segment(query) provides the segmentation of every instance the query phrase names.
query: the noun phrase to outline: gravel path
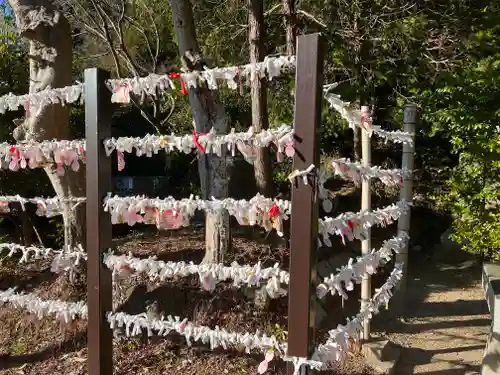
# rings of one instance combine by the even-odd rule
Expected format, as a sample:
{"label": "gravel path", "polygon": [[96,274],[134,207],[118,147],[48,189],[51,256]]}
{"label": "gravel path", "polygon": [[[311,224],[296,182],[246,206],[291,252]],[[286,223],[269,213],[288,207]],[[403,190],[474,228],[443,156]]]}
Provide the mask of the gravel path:
{"label": "gravel path", "polygon": [[468,254],[441,250],[430,260],[424,260],[420,254],[414,255],[410,261],[412,272],[409,280],[409,295],[406,316],[390,324],[380,324],[385,328],[379,334],[404,347],[395,372],[399,375],[419,374],[436,375],[470,375],[478,373],[490,325],[490,318],[481,284],[481,267],[479,262]]}

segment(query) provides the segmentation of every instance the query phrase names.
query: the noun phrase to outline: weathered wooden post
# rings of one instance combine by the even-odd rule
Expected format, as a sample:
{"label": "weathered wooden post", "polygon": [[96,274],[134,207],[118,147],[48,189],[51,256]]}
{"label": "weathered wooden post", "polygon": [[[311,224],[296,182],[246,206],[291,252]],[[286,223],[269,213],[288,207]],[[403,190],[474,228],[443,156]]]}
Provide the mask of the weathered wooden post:
{"label": "weathered wooden post", "polygon": [[[419,111],[417,105],[413,104],[407,104],[404,108],[404,131],[413,134],[412,142],[403,144],[402,168],[410,171],[411,173],[403,178],[403,184],[400,191],[400,198],[405,200],[411,202],[413,198],[413,178],[415,143],[415,129],[419,119]],[[398,252],[395,259],[397,263],[404,263],[403,270],[403,277],[396,287],[395,300],[396,310],[399,314],[403,312],[406,295],[407,283],[408,259],[408,244]],[[405,232],[409,234],[410,226],[411,211],[409,211],[398,219],[398,233]]]}
{"label": "weathered wooden post", "polygon": [[[368,167],[371,165],[371,138],[369,134],[361,123],[362,160],[362,165]],[[362,277],[361,288],[361,309],[365,308],[369,303],[371,299],[371,277],[368,273],[364,273]],[[371,211],[371,179],[363,179],[362,186],[362,193],[361,210],[366,211]],[[362,255],[368,255],[371,251],[371,229],[367,228],[366,237],[361,243],[361,249]],[[370,319],[365,319],[363,322],[363,333],[362,337],[365,342],[370,339]],[[361,115],[362,121],[363,123],[369,114],[369,106],[361,106]]]}
{"label": "weathered wooden post", "polygon": [[106,81],[109,77],[109,73],[100,69],[95,68],[85,70],[85,110],[86,132],[86,184],[87,204],[86,208],[87,242],[87,288],[88,310],[88,375],[112,375],[113,371],[112,350],[112,332],[105,316],[106,312],[112,311],[112,279],[110,270],[103,263],[103,254],[111,246],[112,230],[110,215],[103,208],[104,198],[111,189],[111,159],[106,155],[103,142],[107,138],[111,138],[111,92],[106,86]]}
{"label": "weathered wooden post", "polygon": [[[311,180],[307,186],[301,181],[296,181],[292,190],[292,203],[289,297],[288,312],[288,356],[309,357],[312,353],[315,333],[316,269],[317,238],[318,230],[318,205],[316,180]],[[297,56],[294,128],[296,143],[293,170],[304,170],[312,164],[319,168],[319,151],[317,147],[317,131],[321,122],[323,71],[323,57],[322,38],[320,34],[311,34],[298,37],[297,45]],[[310,369],[303,367],[300,374],[311,374]],[[293,365],[289,363],[288,370],[289,375],[293,374]]]}

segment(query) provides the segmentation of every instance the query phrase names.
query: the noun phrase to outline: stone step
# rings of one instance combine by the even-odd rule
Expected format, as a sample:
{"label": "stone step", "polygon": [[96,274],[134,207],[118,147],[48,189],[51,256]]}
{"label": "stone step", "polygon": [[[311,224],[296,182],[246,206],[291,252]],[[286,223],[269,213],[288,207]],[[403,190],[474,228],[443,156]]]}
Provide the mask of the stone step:
{"label": "stone step", "polygon": [[378,359],[382,361],[386,360],[389,354],[391,345],[388,340],[380,339],[371,339],[371,340],[363,344],[363,354],[366,356],[374,356]]}
{"label": "stone step", "polygon": [[375,339],[363,344],[362,349],[362,353],[365,358],[367,363],[378,372],[382,374],[393,375],[395,374],[396,366],[401,353],[401,348],[391,343],[387,340]]}

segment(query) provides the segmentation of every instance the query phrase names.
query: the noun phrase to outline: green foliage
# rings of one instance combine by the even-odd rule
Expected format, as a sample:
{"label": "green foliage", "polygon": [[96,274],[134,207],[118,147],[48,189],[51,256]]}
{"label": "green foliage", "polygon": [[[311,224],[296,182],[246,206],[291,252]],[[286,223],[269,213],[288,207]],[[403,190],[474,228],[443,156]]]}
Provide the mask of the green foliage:
{"label": "green foliage", "polygon": [[271,334],[277,338],[278,339],[283,341],[287,341],[288,337],[288,332],[285,328],[278,324],[276,324],[270,327]]}
{"label": "green foliage", "polygon": [[448,182],[449,192],[440,198],[454,214],[453,237],[469,251],[480,253],[493,260],[500,261],[500,217],[499,213],[500,187],[500,34],[498,9],[491,7],[483,9],[484,16],[472,35],[464,41],[463,48],[467,57],[459,67],[442,75],[434,87],[413,89],[413,93],[427,111],[426,120],[434,125],[428,130],[430,135],[445,135],[458,157],[458,164],[453,170]]}

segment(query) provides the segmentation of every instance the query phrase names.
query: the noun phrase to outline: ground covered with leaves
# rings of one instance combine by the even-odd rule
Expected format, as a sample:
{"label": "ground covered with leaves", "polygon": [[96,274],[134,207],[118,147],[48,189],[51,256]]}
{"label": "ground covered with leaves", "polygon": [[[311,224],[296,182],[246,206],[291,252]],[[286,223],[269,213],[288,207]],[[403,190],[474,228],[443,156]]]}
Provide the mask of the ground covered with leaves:
{"label": "ground covered with leaves", "polygon": [[[261,331],[286,339],[287,325],[287,297],[272,301],[268,308],[255,308],[251,290],[233,288],[230,283],[220,283],[214,293],[202,290],[196,277],[174,279],[158,285],[135,275],[121,281],[114,291],[120,309],[132,314],[142,312],[154,302],[162,314],[186,317],[194,323],[213,327],[217,325],[235,331]],[[0,368],[4,374],[37,374],[48,372],[55,374],[87,374],[86,322],[77,321],[67,325],[56,322],[49,318],[41,320],[20,310],[5,307],[0,310],[2,322],[0,326]],[[128,338],[120,337],[115,340],[114,350],[115,374],[255,374],[262,355],[248,355],[241,351],[210,350],[204,345],[187,346],[184,339],[174,334],[164,338]],[[50,265],[42,262],[25,266],[19,265],[13,260],[4,260],[0,273],[0,284],[3,289],[15,285],[21,290],[37,294],[44,299],[76,300],[85,298],[85,289],[81,280],[71,283],[66,276],[58,276],[50,273]],[[160,260],[189,261],[198,261],[203,255],[204,236],[202,228],[195,230],[191,228],[177,232],[157,233],[137,233],[120,240],[116,251],[127,253],[131,251],[138,256],[156,255]],[[284,245],[270,247],[260,233],[241,233],[236,232],[233,241],[233,251],[228,262],[235,261],[245,263],[260,260],[267,264],[277,262],[287,264],[288,252]],[[353,315],[358,307],[354,296],[345,303],[343,311],[339,300],[333,303],[327,322],[320,331],[318,339],[325,338],[326,330],[343,322],[346,315]],[[357,354],[332,370],[330,374],[374,374]],[[274,374],[286,374],[284,363],[275,360],[268,371]],[[257,239],[248,239],[251,234]]]}

